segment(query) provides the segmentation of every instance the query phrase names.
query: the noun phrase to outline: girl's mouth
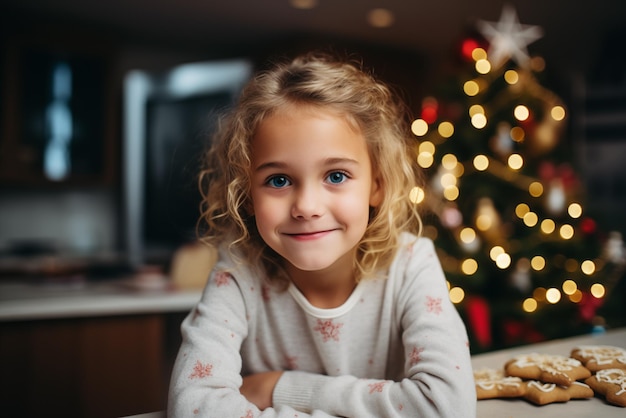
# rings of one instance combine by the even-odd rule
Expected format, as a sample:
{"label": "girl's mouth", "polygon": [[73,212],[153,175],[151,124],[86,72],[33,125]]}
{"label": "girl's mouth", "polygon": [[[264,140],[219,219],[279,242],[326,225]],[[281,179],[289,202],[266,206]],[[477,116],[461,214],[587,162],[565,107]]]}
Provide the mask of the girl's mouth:
{"label": "girl's mouth", "polygon": [[334,230],[327,230],[312,232],[292,233],[284,234],[298,241],[307,241],[319,239],[326,236]]}

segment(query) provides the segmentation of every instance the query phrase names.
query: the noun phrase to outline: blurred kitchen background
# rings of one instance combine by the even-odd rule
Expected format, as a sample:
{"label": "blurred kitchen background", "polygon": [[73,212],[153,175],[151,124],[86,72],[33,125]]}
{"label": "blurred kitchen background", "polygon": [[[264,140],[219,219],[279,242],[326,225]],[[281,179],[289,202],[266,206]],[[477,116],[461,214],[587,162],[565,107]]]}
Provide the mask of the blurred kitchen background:
{"label": "blurred kitchen background", "polygon": [[[1,0],[0,7],[0,275],[0,397],[14,416],[116,416],[164,409],[169,369],[179,341],[178,324],[197,298],[206,264],[187,254],[206,254],[194,246],[198,199],[195,175],[218,113],[231,105],[250,74],[272,59],[320,47],[359,55],[365,64],[402,93],[416,118],[423,117],[425,100],[463,70],[463,49],[471,39],[488,48],[477,22],[501,22],[509,4],[522,25],[540,26],[542,34],[527,45],[529,55],[544,58],[541,84],[561,98],[567,110],[566,130],[558,139],[579,179],[586,210],[607,243],[610,233],[626,234],[626,59],[623,42],[626,37],[626,2],[620,0],[572,1],[441,0],[436,2],[393,0],[281,0],[179,1],[114,0],[85,2],[77,0]],[[515,321],[515,340],[503,330],[474,338],[480,351],[562,335],[556,332],[542,334]],[[599,319],[592,302],[589,328],[573,327],[568,333],[625,325],[621,309]],[[612,277],[612,299],[624,300],[624,283]]]}

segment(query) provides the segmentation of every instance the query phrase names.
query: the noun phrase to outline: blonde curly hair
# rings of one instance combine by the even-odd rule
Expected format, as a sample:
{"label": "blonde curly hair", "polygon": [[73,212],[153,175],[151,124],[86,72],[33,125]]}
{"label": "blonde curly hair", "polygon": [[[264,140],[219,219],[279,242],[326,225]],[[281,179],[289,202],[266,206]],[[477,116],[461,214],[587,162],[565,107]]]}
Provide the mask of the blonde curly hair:
{"label": "blonde curly hair", "polygon": [[199,178],[199,185],[202,196],[201,215],[199,222],[201,240],[216,247],[228,240],[232,253],[262,267],[269,281],[288,282],[281,257],[266,245],[258,233],[251,209],[250,185],[251,169],[251,141],[259,125],[270,115],[301,105],[316,107],[336,113],[358,129],[366,140],[374,174],[379,178],[383,192],[382,204],[371,210],[370,220],[364,235],[358,244],[354,266],[356,280],[372,275],[376,271],[389,266],[398,247],[400,232],[407,231],[419,234],[422,226],[417,206],[409,200],[410,190],[421,182],[421,174],[416,165],[414,142],[410,136],[408,113],[402,101],[384,84],[365,71],[360,61],[340,59],[325,53],[308,53],[288,62],[277,63],[271,68],[257,74],[243,90],[235,107],[220,122]]}

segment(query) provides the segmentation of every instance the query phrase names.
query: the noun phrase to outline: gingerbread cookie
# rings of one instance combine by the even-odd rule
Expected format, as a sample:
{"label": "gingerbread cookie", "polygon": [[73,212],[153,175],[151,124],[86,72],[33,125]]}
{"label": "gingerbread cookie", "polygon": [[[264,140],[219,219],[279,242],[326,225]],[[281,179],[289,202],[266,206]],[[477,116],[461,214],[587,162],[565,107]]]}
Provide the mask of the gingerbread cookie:
{"label": "gingerbread cookie", "polygon": [[477,399],[509,398],[520,397],[525,394],[526,385],[520,378],[511,376],[505,376],[503,371],[489,368],[486,368],[474,371],[474,378],[476,387]]}
{"label": "gingerbread cookie", "polygon": [[573,358],[557,355],[530,353],[532,354],[521,355],[509,360],[505,365],[505,371],[506,375],[519,377],[523,379],[536,380],[546,383],[554,383],[561,386],[570,386],[575,380],[584,379],[591,376],[591,372],[583,366],[581,362]]}
{"label": "gingerbread cookie", "polygon": [[584,399],[594,397],[594,391],[586,384],[575,381],[569,386],[562,386],[552,383],[545,383],[535,380],[526,382],[527,389],[524,398],[537,405],[542,405],[559,402],[566,402],[572,399]]}
{"label": "gingerbread cookie", "polygon": [[604,396],[607,402],[623,407],[626,407],[626,370],[617,368],[613,369],[606,369],[597,371],[595,375],[586,379],[585,382],[596,392]]}
{"label": "gingerbread cookie", "polygon": [[574,348],[570,356],[582,362],[590,371],[594,372],[599,370],[615,368],[626,369],[626,349],[613,346],[582,345]]}

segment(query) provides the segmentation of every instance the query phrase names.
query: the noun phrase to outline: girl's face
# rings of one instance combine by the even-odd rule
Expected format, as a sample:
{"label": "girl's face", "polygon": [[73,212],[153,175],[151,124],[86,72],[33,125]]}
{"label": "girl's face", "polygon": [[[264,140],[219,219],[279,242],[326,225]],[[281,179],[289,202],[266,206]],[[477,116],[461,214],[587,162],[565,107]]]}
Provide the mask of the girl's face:
{"label": "girl's face", "polygon": [[254,213],[258,230],[265,243],[280,255],[295,269],[310,272],[338,268],[354,268],[352,263],[356,247],[363,236],[369,221],[369,208],[379,204],[382,194],[379,182],[374,176],[366,144],[365,138],[351,127],[344,119],[331,113],[304,107],[294,107],[269,117],[259,127],[252,141],[251,192]]}

